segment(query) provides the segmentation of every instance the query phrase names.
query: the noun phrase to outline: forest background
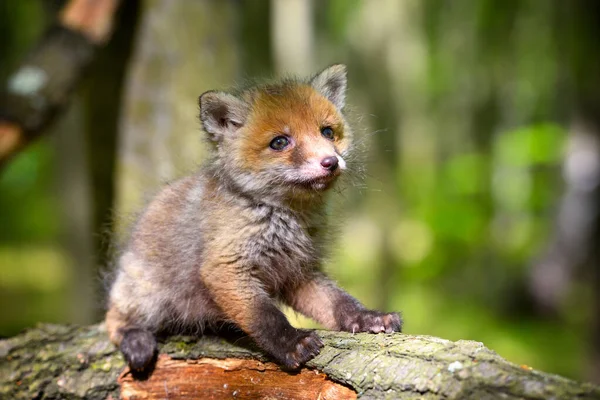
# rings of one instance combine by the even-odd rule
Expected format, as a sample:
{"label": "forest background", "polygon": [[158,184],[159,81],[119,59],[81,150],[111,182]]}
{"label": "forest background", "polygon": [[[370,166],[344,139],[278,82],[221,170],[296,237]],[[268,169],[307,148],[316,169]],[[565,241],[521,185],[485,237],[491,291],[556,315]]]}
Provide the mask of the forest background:
{"label": "forest background", "polygon": [[[177,0],[127,0],[120,7],[111,41],[100,50],[68,109],[46,134],[2,167],[0,181],[0,337],[11,336],[39,322],[91,323],[102,320],[105,277],[114,253],[140,207],[161,184],[192,171],[207,157],[197,116],[197,98],[203,91],[241,85],[252,79],[290,74],[309,75],[337,61],[349,65],[348,113],[355,124],[366,173],[336,193],[330,209],[339,231],[327,269],[341,284],[370,307],[404,311],[406,333],[477,340],[516,363],[600,384],[600,19],[600,3],[590,0],[321,0]],[[0,0],[0,81],[5,86],[17,66],[54,20],[64,0]],[[289,313],[296,324],[311,326],[311,322]]]}

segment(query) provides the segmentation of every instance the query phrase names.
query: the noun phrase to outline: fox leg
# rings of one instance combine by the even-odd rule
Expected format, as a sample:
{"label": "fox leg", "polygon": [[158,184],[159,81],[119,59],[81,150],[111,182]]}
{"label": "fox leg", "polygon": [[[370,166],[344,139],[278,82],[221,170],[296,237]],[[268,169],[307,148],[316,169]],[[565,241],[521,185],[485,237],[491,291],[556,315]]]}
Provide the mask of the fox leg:
{"label": "fox leg", "polygon": [[235,271],[239,266],[227,265],[225,269],[221,264],[220,269],[204,268],[201,272],[202,279],[212,295],[213,299],[223,312],[228,320],[234,323],[252,338],[256,344],[270,355],[280,364],[289,369],[296,369],[319,353],[323,345],[321,340],[313,331],[294,328],[265,291],[258,280]]}
{"label": "fox leg", "polygon": [[383,332],[388,333],[401,331],[402,321],[398,313],[386,313],[366,309],[360,302],[340,288],[332,281],[323,275],[317,274],[310,280],[300,285],[286,294],[286,301],[297,311],[316,320],[328,329],[352,332],[367,332],[378,333]]}
{"label": "fox leg", "polygon": [[155,358],[157,350],[157,344],[155,336],[151,331],[140,326],[132,323],[113,305],[109,309],[106,316],[106,325],[110,340],[119,347],[131,369],[136,370],[142,370],[149,366]]}

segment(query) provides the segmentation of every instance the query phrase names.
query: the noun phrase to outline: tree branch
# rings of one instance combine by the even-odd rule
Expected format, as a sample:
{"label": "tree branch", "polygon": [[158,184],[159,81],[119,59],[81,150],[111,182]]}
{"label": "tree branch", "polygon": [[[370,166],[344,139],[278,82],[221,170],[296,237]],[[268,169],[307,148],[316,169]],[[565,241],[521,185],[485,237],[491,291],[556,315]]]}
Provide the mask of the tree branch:
{"label": "tree branch", "polygon": [[69,0],[61,12],[56,25],[48,29],[38,44],[29,55],[9,77],[0,97],[0,167],[40,133],[51,121],[58,111],[64,107],[85,69],[91,61],[96,47],[105,43],[110,36],[113,19],[119,0]]}

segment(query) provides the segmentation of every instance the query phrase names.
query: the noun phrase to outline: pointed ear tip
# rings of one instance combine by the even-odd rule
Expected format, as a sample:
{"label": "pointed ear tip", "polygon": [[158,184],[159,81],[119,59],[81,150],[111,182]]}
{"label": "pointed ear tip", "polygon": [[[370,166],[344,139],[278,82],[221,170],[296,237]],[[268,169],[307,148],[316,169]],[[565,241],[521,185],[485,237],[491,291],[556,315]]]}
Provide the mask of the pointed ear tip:
{"label": "pointed ear tip", "polygon": [[339,75],[346,76],[347,74],[347,66],[344,64],[340,63],[336,63],[336,64],[329,65],[329,66],[319,71],[313,78],[321,77],[326,76],[341,76]]}
{"label": "pointed ear tip", "polygon": [[202,93],[198,98],[199,103],[214,97],[214,96],[217,92],[214,90],[210,90]]}
{"label": "pointed ear tip", "polygon": [[344,64],[340,63],[336,63],[327,68],[327,70],[329,70],[333,72],[346,74],[347,72],[347,66]]}

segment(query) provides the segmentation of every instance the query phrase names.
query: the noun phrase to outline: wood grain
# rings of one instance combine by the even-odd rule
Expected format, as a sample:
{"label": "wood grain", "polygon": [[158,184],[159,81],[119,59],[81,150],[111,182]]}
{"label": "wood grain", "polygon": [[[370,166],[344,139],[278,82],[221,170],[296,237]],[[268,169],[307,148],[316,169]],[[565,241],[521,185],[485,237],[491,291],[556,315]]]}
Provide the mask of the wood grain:
{"label": "wood grain", "polygon": [[254,360],[228,358],[224,359],[203,358],[196,360],[174,360],[165,355],[160,355],[156,368],[150,378],[144,381],[135,380],[127,368],[118,379],[121,387],[121,397],[125,400],[156,399],[226,399],[230,398],[241,399],[322,399],[356,399],[357,395],[353,390],[332,381],[325,374],[314,370],[304,369],[296,373],[283,372],[276,364]]}

